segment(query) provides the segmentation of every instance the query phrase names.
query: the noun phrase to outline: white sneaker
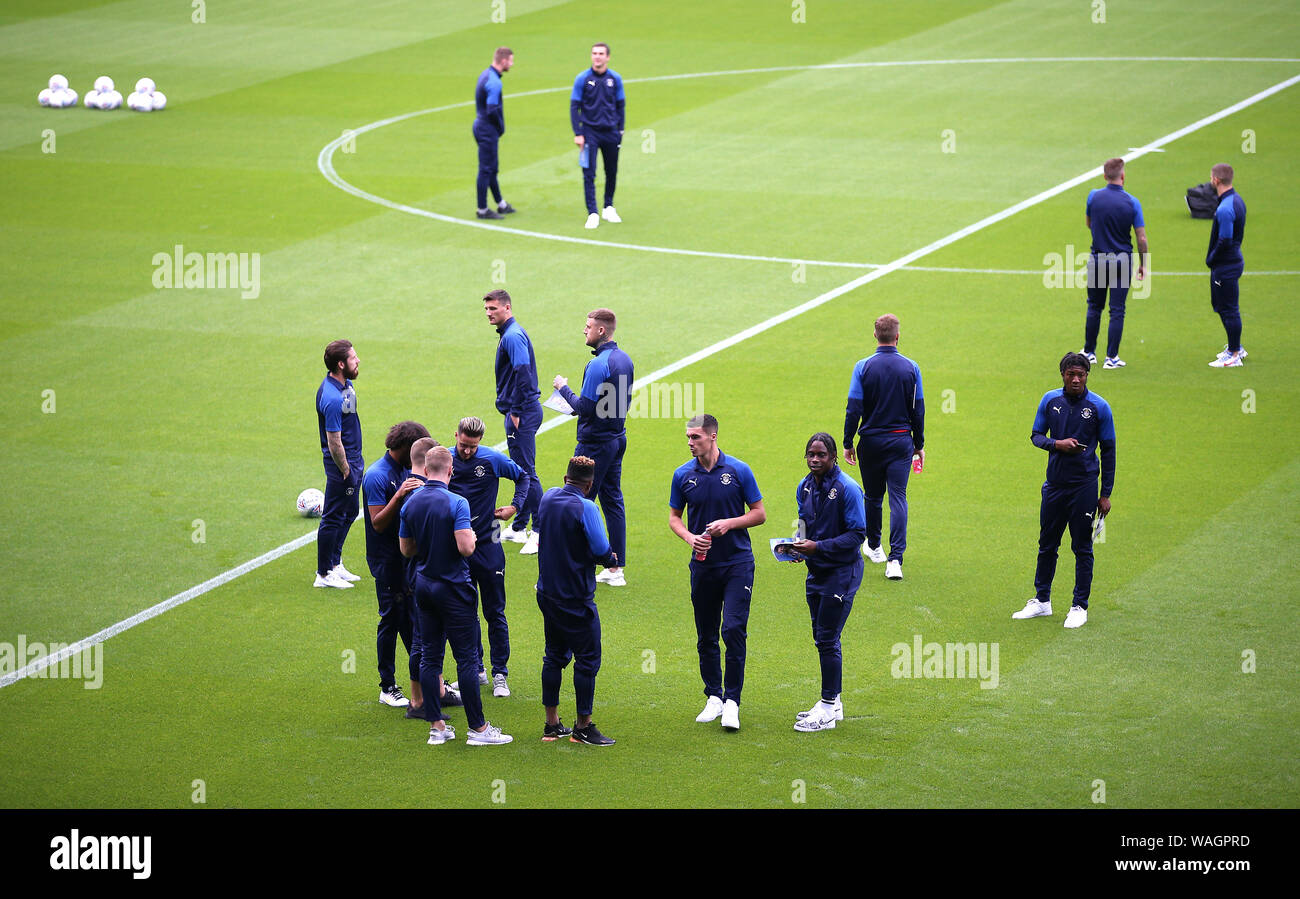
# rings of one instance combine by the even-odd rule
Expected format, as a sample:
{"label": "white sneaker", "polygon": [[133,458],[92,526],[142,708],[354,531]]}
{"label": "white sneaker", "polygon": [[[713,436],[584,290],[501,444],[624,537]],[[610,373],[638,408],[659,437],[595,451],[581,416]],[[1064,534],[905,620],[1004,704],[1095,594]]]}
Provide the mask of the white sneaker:
{"label": "white sneaker", "polygon": [[480,669],[478,676],[479,684],[480,686],[484,686],[488,684],[488,677],[487,673],[485,669]]}
{"label": "white sneaker", "polygon": [[332,571],[324,575],[317,574],[314,583],[313,587],[328,587],[342,589],[351,589],[353,584],[343,579]]}
{"label": "white sneaker", "polygon": [[1078,353],[1088,359],[1090,365],[1095,365],[1097,360],[1096,354],[1087,352],[1082,349]]}
{"label": "white sneaker", "polygon": [[455,732],[453,727],[449,723],[442,729],[431,726],[429,736],[427,742],[428,745],[439,745],[454,741],[455,737]]}
{"label": "white sneaker", "polygon": [[709,696],[704,708],[695,720],[700,723],[706,723],[714,721],[722,714],[723,708],[723,702],[720,696]]}
{"label": "white sneaker", "polygon": [[621,219],[618,215],[614,207],[611,205],[605,207],[602,214],[602,218],[606,221],[613,223],[621,223]]}
{"label": "white sneaker", "polygon": [[1108,370],[1121,368],[1126,366],[1126,363],[1118,357],[1107,357],[1104,362],[1102,368]]}
{"label": "white sneaker", "polygon": [[797,713],[796,718],[798,720],[815,715],[828,708],[835,716],[835,720],[844,720],[842,700],[838,697],[829,706],[820,700],[811,709]]}
{"label": "white sneaker", "polygon": [[1011,617],[1014,619],[1026,619],[1052,615],[1051,601],[1041,602],[1035,598],[1031,598],[1026,604],[1024,608],[1014,613]]}
{"label": "white sneaker", "polygon": [[524,544],[529,540],[533,532],[528,529],[520,530],[509,527],[504,527],[500,532],[500,538],[502,542],[508,542]]}
{"label": "white sneaker", "polygon": [[600,221],[600,216],[596,213],[590,213],[586,220],[585,228],[590,230],[598,228]]}
{"label": "white sneaker", "polygon": [[502,674],[494,674],[492,679],[493,681],[493,696],[501,698],[509,697],[511,693],[507,683],[506,675]]}
{"label": "white sneaker", "polygon": [[794,730],[801,732],[816,732],[821,730],[834,729],[838,720],[843,720],[842,705],[838,704],[830,705],[820,702],[806,713],[800,713],[794,725]]}
{"label": "white sneaker", "polygon": [[721,714],[721,725],[724,730],[737,731],[741,728],[738,715],[738,704],[733,700],[726,700],[723,704]]}
{"label": "white sneaker", "polygon": [[862,551],[865,558],[869,561],[876,564],[886,563],[887,559],[887,555],[883,549],[883,545],[873,549],[864,543]]}
{"label": "white sneaker", "polygon": [[1064,624],[1065,628],[1078,628],[1087,622],[1087,610],[1078,606],[1072,606],[1066,617]]}
{"label": "white sneaker", "polygon": [[470,729],[467,735],[467,745],[476,746],[501,745],[512,742],[513,736],[503,733],[499,727],[492,726],[489,722],[485,722],[485,729],[480,732]]}
{"label": "white sneaker", "polygon": [[900,560],[889,560],[886,564],[885,576],[889,579],[894,580],[903,580],[903,575]]}
{"label": "white sneaker", "polygon": [[386,689],[381,689],[379,697],[379,702],[388,706],[398,708],[404,708],[409,706],[409,699],[406,698],[398,686],[395,685]]}
{"label": "white sneaker", "polygon": [[519,554],[528,555],[537,554],[539,550],[539,534],[535,531],[530,531],[527,539],[521,549]]}
{"label": "white sneaker", "polygon": [[615,587],[626,586],[626,581],[622,568],[615,571],[608,569],[603,569],[595,578],[598,583],[603,583]]}
{"label": "white sneaker", "polygon": [[1211,367],[1244,367],[1243,354],[1240,350],[1237,354],[1224,353],[1214,360],[1207,364]]}
{"label": "white sneaker", "polygon": [[[1218,355],[1219,358],[1227,357],[1228,353],[1228,345],[1226,343],[1224,348]],[[1242,359],[1246,358],[1248,354],[1243,345],[1240,348],[1239,353]]]}
{"label": "white sneaker", "polygon": [[353,574],[346,569],[341,562],[332,569],[332,573],[346,581],[354,583],[361,580],[360,576]]}

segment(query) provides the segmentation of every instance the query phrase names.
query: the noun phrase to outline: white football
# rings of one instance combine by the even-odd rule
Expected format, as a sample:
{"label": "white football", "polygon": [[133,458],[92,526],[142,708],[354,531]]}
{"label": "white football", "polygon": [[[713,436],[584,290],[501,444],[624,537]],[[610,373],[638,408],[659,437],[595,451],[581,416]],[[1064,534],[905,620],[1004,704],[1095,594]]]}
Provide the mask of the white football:
{"label": "white football", "polygon": [[52,91],[48,88],[41,90],[38,96],[38,100],[41,106],[46,107],[50,106],[51,104]]}
{"label": "white football", "polygon": [[127,104],[130,109],[137,111],[142,111],[146,112],[151,111],[152,107],[151,96],[137,92],[132,92],[127,99]]}
{"label": "white football", "polygon": [[64,89],[68,87],[68,81],[66,77],[60,74],[56,74],[51,76],[48,82],[48,86],[51,91],[56,91]]}
{"label": "white football", "polygon": [[298,513],[304,517],[315,518],[321,517],[323,512],[324,498],[323,492],[316,488],[309,488],[302,491],[297,498],[296,506]]}
{"label": "white football", "polygon": [[84,105],[88,108],[100,108],[99,102],[100,92],[96,90],[92,90],[87,92],[84,98]]}
{"label": "white football", "polygon": [[97,78],[94,83],[94,88],[96,92],[103,93],[114,91],[115,85],[111,77],[104,75]]}
{"label": "white football", "polygon": [[152,99],[152,108],[154,112],[165,108],[167,103],[167,97],[160,91],[155,90],[151,95]]}
{"label": "white football", "polygon": [[137,82],[135,86],[135,92],[142,94],[149,94],[153,92],[155,88],[155,84],[153,80],[147,77],[142,77]]}
{"label": "white football", "polygon": [[99,95],[98,108],[105,110],[110,110],[119,108],[122,104],[122,95],[116,89]]}
{"label": "white football", "polygon": [[62,108],[76,107],[78,100],[78,95],[76,91],[70,88],[65,88],[54,92],[54,102],[50,105]]}

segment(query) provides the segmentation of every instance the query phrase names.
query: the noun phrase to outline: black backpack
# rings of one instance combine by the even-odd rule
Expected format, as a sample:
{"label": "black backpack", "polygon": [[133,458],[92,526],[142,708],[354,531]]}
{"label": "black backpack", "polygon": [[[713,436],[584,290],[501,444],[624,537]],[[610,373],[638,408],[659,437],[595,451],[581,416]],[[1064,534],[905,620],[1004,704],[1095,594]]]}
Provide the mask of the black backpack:
{"label": "black backpack", "polygon": [[1212,184],[1207,182],[1188,189],[1186,193],[1185,200],[1190,213],[1193,218],[1208,219],[1213,217],[1218,205],[1219,200],[1217,192]]}

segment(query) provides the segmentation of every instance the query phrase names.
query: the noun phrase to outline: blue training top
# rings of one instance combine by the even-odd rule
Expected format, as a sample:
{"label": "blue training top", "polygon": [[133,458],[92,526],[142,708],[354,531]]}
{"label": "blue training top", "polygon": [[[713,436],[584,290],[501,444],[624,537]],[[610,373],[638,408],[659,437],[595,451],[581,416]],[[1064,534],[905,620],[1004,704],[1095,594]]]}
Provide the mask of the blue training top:
{"label": "blue training top", "polygon": [[535,524],[539,537],[538,565],[539,577],[536,586],[538,593],[558,601],[585,602],[594,599],[595,590],[594,563],[609,567],[616,563],[595,503],[585,497],[578,487],[567,484],[546,491],[540,502]]}
{"label": "blue training top", "polygon": [[374,530],[370,509],[371,506],[385,507],[411,473],[394,462],[390,454],[386,453],[366,470],[363,478],[364,516],[367,561],[373,575],[379,580],[381,576],[389,582],[387,586],[401,587],[405,580],[404,574],[405,560],[401,554],[399,546],[397,520],[390,520],[387,529],[381,533]]}
{"label": "blue training top", "polygon": [[1212,222],[1209,247],[1206,258],[1206,264],[1216,275],[1239,278],[1244,268],[1244,258],[1241,251],[1246,221],[1246,209],[1243,199],[1230,187],[1221,197]]}
{"label": "blue training top", "polygon": [[796,488],[796,504],[804,538],[818,543],[817,552],[805,558],[811,580],[837,573],[845,567],[854,567],[861,562],[861,548],[866,539],[865,500],[862,488],[842,471],[837,464],[820,481],[810,472]]}
{"label": "blue training top", "polygon": [[1092,237],[1091,252],[1096,253],[1127,254],[1132,252],[1131,228],[1145,227],[1141,205],[1137,198],[1125,191],[1121,185],[1109,183],[1105,187],[1090,191],[1086,203],[1086,213],[1089,219]]}
{"label": "blue training top", "polygon": [[357,409],[357,398],[352,382],[348,380],[342,385],[331,376],[327,375],[318,389],[316,396],[316,405],[321,447],[324,458],[330,461],[326,432],[339,432],[349,465],[362,464],[362,436]]}
{"label": "blue training top", "polygon": [[[702,534],[709,523],[719,519],[738,517],[746,513],[746,506],[760,502],[762,497],[751,470],[743,461],[726,455],[719,450],[718,458],[712,469],[706,471],[698,459],[693,458],[676,469],[672,477],[669,501],[670,508],[687,511],[686,525],[691,534]],[[716,567],[754,560],[748,529],[730,529],[726,534],[714,536],[704,562],[692,559],[692,564]]]}
{"label": "blue training top", "polygon": [[872,436],[910,431],[915,452],[924,447],[924,404],[920,369],[916,363],[899,353],[895,345],[883,345],[871,356],[861,360],[855,366],[849,387],[844,430],[844,447],[851,448],[857,435]]}
{"label": "blue training top", "polygon": [[440,480],[430,479],[425,485],[412,493],[401,508],[399,536],[414,539],[417,546],[414,566],[417,584],[420,578],[430,581],[466,584],[470,583],[470,572],[467,560],[460,554],[454,534],[455,530],[471,530],[469,504],[465,499],[450,492]]}
{"label": "blue training top", "polygon": [[500,135],[505,133],[501,73],[493,66],[489,66],[480,75],[476,83],[475,93],[476,119],[484,121],[496,128]]}
{"label": "blue training top", "polygon": [[589,67],[576,77],[571,95],[571,124],[575,136],[583,132],[584,126],[597,129],[623,131],[625,118],[625,95],[621,76],[610,68],[599,76]]}
{"label": "blue training top", "polygon": [[[1055,486],[1078,486],[1096,482],[1100,470],[1102,480],[1100,496],[1109,497],[1114,484],[1116,435],[1111,409],[1104,399],[1088,390],[1081,398],[1067,396],[1061,387],[1047,392],[1040,401],[1033,425],[1032,442],[1040,448],[1049,451],[1046,481]],[[1084,453],[1073,455],[1052,451],[1055,441],[1071,437],[1087,448]],[[1101,460],[1099,466],[1097,449],[1101,448]]]}
{"label": "blue training top", "polygon": [[578,416],[577,437],[579,442],[600,443],[622,436],[625,432],[625,422],[630,404],[631,388],[635,380],[633,364],[627,354],[618,348],[617,343],[611,340],[604,343],[592,351],[595,358],[585,366],[581,394],[576,396],[567,385],[559,391]]}
{"label": "blue training top", "polygon": [[495,407],[499,413],[521,416],[539,407],[540,394],[535,354],[530,339],[518,321],[513,318],[497,329],[500,337],[495,360],[495,370],[497,391]]}
{"label": "blue training top", "polygon": [[475,454],[467,460],[453,447],[453,468],[449,486],[452,492],[465,498],[469,504],[473,529],[479,542],[493,538],[494,518],[500,477],[515,481],[516,487],[511,504],[520,511],[528,494],[530,483],[529,475],[511,460],[492,449],[479,445]]}

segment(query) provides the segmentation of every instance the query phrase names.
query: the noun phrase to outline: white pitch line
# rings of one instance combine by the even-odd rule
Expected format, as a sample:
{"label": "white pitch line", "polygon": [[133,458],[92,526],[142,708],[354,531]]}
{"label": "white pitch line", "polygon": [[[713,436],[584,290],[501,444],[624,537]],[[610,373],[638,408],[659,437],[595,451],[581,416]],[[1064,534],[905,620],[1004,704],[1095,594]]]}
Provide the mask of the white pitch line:
{"label": "white pitch line", "polygon": [[[318,154],[317,168],[328,181],[349,194],[389,209],[438,221],[495,232],[558,242],[672,255],[830,267],[875,269],[883,266],[875,263],[847,262],[718,252],[635,244],[535,231],[456,217],[393,201],[361,189],[342,178],[333,167],[333,156],[339,148],[359,135],[419,116],[472,106],[474,101],[465,101],[389,117],[352,129],[325,145]],[[883,61],[870,61],[728,70],[624,79],[625,83],[647,83],[700,78],[822,70],[933,66],[1046,63],[1145,62],[1288,62],[1300,62],[1299,58],[1202,57],[1032,57]],[[509,94],[512,98],[542,95],[570,91],[569,85]],[[1155,151],[1154,147],[1128,149],[1141,152],[1129,159]]]}
{"label": "white pitch line", "polygon": [[[1049,273],[1046,269],[1004,269],[920,266],[902,266],[899,271],[942,273],[1009,275],[1026,275],[1043,276]],[[1248,270],[1244,273],[1243,278],[1255,276],[1293,276],[1300,275],[1300,270],[1278,270],[1256,271]],[[1210,269],[1200,271],[1188,272],[1168,272],[1157,270],[1152,271],[1152,276],[1158,275],[1162,277],[1208,277]],[[1084,270],[1076,270],[1062,273],[1068,276],[1076,276],[1084,274]]]}
{"label": "white pitch line", "polygon": [[0,676],[0,688],[37,673],[137,625],[149,620],[283,556],[315,540],[317,531],[313,531],[226,571],[64,648],[56,654],[44,656],[17,670]]}
{"label": "white pitch line", "polygon": [[[637,391],[679,370],[720,352],[882,277],[934,252],[1055,196],[1101,174],[1099,166],[963,228],[821,295],[669,364],[634,382],[632,390]],[[0,688],[8,686],[163,613],[283,556],[317,539],[313,531],[208,580],[79,641],[52,655],[48,655],[0,678]],[[1152,142],[1124,158],[1130,161],[1258,102],[1300,81],[1300,76],[1295,76]],[[573,416],[558,416],[544,423],[538,434],[573,420]]]}

